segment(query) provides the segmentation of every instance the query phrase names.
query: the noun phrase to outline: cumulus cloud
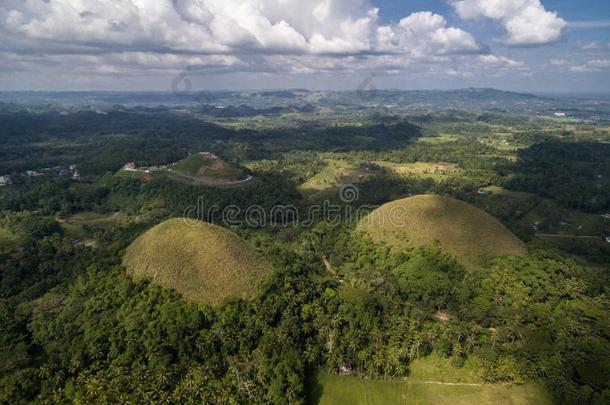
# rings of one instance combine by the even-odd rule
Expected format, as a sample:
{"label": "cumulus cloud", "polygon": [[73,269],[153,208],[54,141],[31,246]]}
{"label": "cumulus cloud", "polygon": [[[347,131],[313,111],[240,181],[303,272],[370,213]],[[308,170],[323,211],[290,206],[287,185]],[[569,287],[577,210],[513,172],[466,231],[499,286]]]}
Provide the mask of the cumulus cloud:
{"label": "cumulus cloud", "polygon": [[508,34],[507,43],[515,45],[540,45],[552,43],[558,40],[567,24],[556,12],[547,11],[539,0],[449,0],[458,15],[463,19],[472,19],[487,18],[501,22]]}
{"label": "cumulus cloud", "polygon": [[385,26],[378,29],[379,49],[384,50],[390,50],[398,53],[407,51],[420,56],[433,54],[477,52],[482,49],[472,35],[460,29],[447,26],[447,22],[443,16],[429,12],[416,12],[404,18],[395,26]]}
{"label": "cumulus cloud", "polygon": [[415,12],[392,24],[381,24],[379,10],[368,0],[73,0],[1,0],[0,8],[0,54],[10,55],[12,70],[48,70],[72,72],[82,75],[134,76],[145,74],[178,74],[188,66],[198,74],[230,72],[304,74],[339,72],[378,71],[388,73],[422,71],[453,76],[471,77],[469,63],[476,69],[500,71],[523,68],[521,63],[496,55],[488,55],[488,49],[465,30],[450,25],[443,16],[430,12]]}
{"label": "cumulus cloud", "polygon": [[378,51],[379,46],[397,52],[408,52],[413,48],[424,48],[429,52],[453,52],[478,50],[478,45],[471,35],[457,28],[449,27],[442,16],[430,13],[416,13],[404,19],[396,26],[379,26],[378,21],[378,10],[366,0],[321,0],[304,2],[300,0],[135,0],[114,1],[102,0],[32,0],[25,2],[18,0],[7,0],[0,7],[0,21],[5,32],[33,40],[118,50],[170,49],[174,51],[208,53],[253,52],[275,53],[344,54]]}

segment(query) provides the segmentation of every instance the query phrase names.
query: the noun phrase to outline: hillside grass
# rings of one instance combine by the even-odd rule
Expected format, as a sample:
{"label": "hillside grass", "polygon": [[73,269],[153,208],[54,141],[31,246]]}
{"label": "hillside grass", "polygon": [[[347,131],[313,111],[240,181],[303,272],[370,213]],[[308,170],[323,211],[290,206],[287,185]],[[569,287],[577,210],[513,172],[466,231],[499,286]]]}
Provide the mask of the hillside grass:
{"label": "hillside grass", "polygon": [[191,155],[184,159],[171,165],[171,169],[191,176],[216,180],[223,179],[238,179],[244,177],[247,173],[241,168],[231,164],[213,155],[204,153],[197,153]]}
{"label": "hillside grass", "polygon": [[218,226],[198,221],[179,219],[173,219],[164,222],[147,231],[129,246],[122,261],[131,276],[137,279],[146,279],[170,289],[174,289],[187,300],[209,304],[216,304],[229,297],[248,299],[254,296],[256,288],[271,272],[270,265],[256,250],[234,233]]}
{"label": "hillside grass", "polygon": [[382,242],[395,249],[402,249],[412,246],[422,246],[438,243],[441,248],[456,257],[458,261],[467,267],[479,267],[491,257],[509,255],[525,255],[527,250],[524,244],[494,217],[471,205],[455,199],[433,195],[419,195],[385,204],[361,220],[357,228],[369,236],[376,242]]}
{"label": "hillside grass", "polygon": [[306,197],[327,195],[323,192],[330,191],[334,191],[341,186],[345,184],[351,184],[361,182],[375,173],[361,169],[354,165],[338,159],[325,158],[326,166],[318,173],[299,186],[298,190]]}
{"label": "hillside grass", "polygon": [[324,405],[393,404],[478,405],[501,405],[505,404],[518,405],[534,404],[539,405],[552,404],[551,396],[544,388],[534,383],[529,383],[521,385],[487,384],[479,377],[480,370],[475,361],[469,359],[462,368],[454,368],[448,359],[443,359],[436,355],[431,355],[411,362],[409,366],[410,374],[406,379],[369,380],[354,376],[342,376],[319,372],[312,377],[308,389],[309,396],[308,403]]}

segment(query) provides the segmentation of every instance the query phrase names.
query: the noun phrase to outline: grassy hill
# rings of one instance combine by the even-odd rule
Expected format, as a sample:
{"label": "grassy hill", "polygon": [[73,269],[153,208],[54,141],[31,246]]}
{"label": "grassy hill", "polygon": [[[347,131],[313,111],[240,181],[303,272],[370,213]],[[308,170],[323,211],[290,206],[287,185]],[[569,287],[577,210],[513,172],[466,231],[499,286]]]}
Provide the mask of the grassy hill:
{"label": "grassy hill", "polygon": [[533,383],[518,385],[492,384],[484,382],[478,375],[480,371],[477,365],[469,359],[462,368],[451,367],[449,359],[443,359],[434,355],[413,361],[409,366],[410,372],[408,379],[367,380],[356,376],[341,376],[318,372],[310,381],[308,403],[324,405],[412,404],[465,405],[475,404],[488,405],[502,405],[551,404],[552,400],[548,392],[538,385]]}
{"label": "grassy hill", "polygon": [[450,198],[433,195],[419,195],[386,204],[374,211],[359,223],[358,229],[365,232],[376,242],[384,242],[393,248],[403,248],[410,245],[419,246],[431,244],[437,241],[443,249],[452,254],[463,264],[468,267],[479,266],[488,258],[504,255],[525,255],[527,251],[525,245],[503,225],[498,220],[481,210],[467,203]]}
{"label": "grassy hill", "polygon": [[155,226],[142,235],[129,246],[123,259],[123,263],[133,277],[137,279],[144,278],[168,288],[175,289],[187,299],[192,301],[215,304],[227,297],[251,298],[257,285],[271,272],[270,266],[265,259],[256,252],[254,248],[235,234],[221,227],[202,222],[186,221],[182,219],[172,219]]}
{"label": "grassy hill", "polygon": [[202,152],[193,154],[182,160],[171,165],[171,170],[195,177],[216,180],[238,180],[246,176],[246,172],[243,168],[230,164],[214,155],[209,153]]}

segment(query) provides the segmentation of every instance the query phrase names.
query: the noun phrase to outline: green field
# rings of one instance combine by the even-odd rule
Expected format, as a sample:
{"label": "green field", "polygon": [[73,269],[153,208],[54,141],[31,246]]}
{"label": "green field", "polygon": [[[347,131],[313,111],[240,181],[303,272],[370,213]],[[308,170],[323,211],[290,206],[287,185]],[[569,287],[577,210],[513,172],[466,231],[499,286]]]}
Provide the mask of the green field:
{"label": "green field", "polygon": [[525,227],[532,227],[537,223],[539,224],[536,233],[543,234],[551,234],[565,237],[569,236],[584,237],[597,237],[600,239],[610,234],[610,221],[603,219],[600,215],[562,208],[551,200],[545,199],[536,206],[519,220],[519,224]]}
{"label": "green field", "polygon": [[427,162],[405,163],[406,164],[381,161],[376,161],[375,163],[383,167],[387,167],[395,173],[401,175],[414,175],[419,177],[436,179],[437,180],[452,176],[460,175],[462,171],[457,164],[440,162],[431,163]]}
{"label": "green field", "polygon": [[490,186],[482,189],[493,196],[510,199],[522,201],[529,199],[534,197],[534,195],[530,193],[515,191],[508,190],[504,188],[496,186]]}
{"label": "green field", "polygon": [[525,255],[527,250],[524,244],[494,217],[471,205],[458,200],[434,195],[420,195],[385,204],[363,219],[357,228],[364,232],[377,242],[383,242],[394,248],[401,249],[411,246],[420,246],[433,244],[437,241],[442,249],[453,255],[466,267],[478,267],[488,259],[496,256],[511,255]]}
{"label": "green field", "polygon": [[216,180],[236,180],[242,178],[246,175],[244,169],[228,163],[212,154],[206,153],[195,153],[182,160],[171,165],[171,170],[193,177]]}
{"label": "green field", "polygon": [[319,372],[312,377],[309,386],[309,403],[324,405],[412,404],[449,405],[501,405],[505,404],[516,405],[534,404],[539,405],[552,404],[549,393],[534,382],[521,385],[487,384],[478,376],[479,369],[473,360],[468,360],[462,368],[451,367],[450,361],[432,355],[425,358],[415,360],[409,366],[410,374],[406,379],[369,380],[354,376],[342,376]]}
{"label": "green field", "polygon": [[142,235],[129,246],[124,257],[123,262],[130,275],[137,279],[147,279],[162,286],[176,290],[188,300],[210,304],[215,304],[228,297],[248,298],[253,296],[257,285],[271,273],[270,265],[256,250],[234,233],[218,226],[198,221],[179,219],[172,219],[155,226]]}
{"label": "green field", "polygon": [[454,135],[444,134],[445,135],[435,136],[418,137],[417,142],[421,143],[430,144],[438,144],[449,143],[454,142],[459,139],[458,137]]}

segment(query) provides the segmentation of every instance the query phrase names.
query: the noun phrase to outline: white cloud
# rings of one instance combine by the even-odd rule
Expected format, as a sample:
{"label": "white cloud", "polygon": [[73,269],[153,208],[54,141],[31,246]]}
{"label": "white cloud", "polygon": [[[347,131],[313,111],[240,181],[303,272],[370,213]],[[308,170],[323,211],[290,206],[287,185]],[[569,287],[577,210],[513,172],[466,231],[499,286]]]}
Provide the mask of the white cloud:
{"label": "white cloud", "polygon": [[553,66],[559,67],[564,66],[569,62],[565,59],[561,58],[556,58],[558,59],[553,59],[549,60],[549,63]]}
{"label": "white cloud", "polygon": [[610,70],[610,59],[595,59],[587,61],[583,64],[570,67],[571,71],[579,73],[600,72]]}
{"label": "white cloud", "polygon": [[[398,23],[387,25],[380,23],[379,10],[368,0],[218,0],[0,0],[0,55],[10,55],[12,70],[44,72],[50,77],[55,74],[97,77],[175,76],[191,66],[191,74],[226,73],[278,73],[290,75],[376,72],[387,75],[410,72],[442,76],[473,77],[482,72],[493,74],[524,71],[523,63],[498,55],[485,55],[486,48],[465,30],[451,26],[443,16],[430,12],[417,12],[400,19]],[[0,74],[9,70],[0,64]]]}
{"label": "white cloud", "polygon": [[557,13],[546,10],[539,0],[449,0],[458,15],[463,19],[472,19],[487,18],[501,22],[508,34],[507,43],[515,45],[540,45],[552,43],[558,40],[567,24]]}
{"label": "white cloud", "polygon": [[401,19],[397,26],[391,27],[381,27],[379,31],[379,40],[380,48],[399,52],[408,50],[412,53],[419,55],[472,52],[480,51],[480,46],[472,35],[460,29],[447,26],[447,22],[443,16],[429,12],[418,12]]}
{"label": "white cloud", "polygon": [[5,0],[0,7],[0,30],[9,35],[43,45],[47,43],[84,46],[96,49],[116,51],[151,50],[168,50],[176,52],[219,53],[251,52],[313,54],[350,54],[379,51],[380,46],[395,52],[410,52],[415,48],[433,53],[476,51],[479,46],[471,35],[462,30],[448,26],[443,17],[432,13],[416,13],[404,19],[396,26],[379,26],[378,21],[378,10],[366,0],[318,0],[305,2],[297,0],[124,0],[119,2],[107,0]]}

